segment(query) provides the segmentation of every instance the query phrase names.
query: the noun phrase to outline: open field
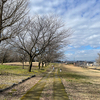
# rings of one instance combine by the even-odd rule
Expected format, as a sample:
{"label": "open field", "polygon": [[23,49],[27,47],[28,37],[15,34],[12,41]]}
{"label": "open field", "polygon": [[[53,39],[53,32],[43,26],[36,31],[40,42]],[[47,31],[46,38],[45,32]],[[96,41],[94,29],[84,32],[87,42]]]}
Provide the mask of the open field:
{"label": "open field", "polygon": [[[36,75],[46,71],[46,68],[42,70],[39,70],[37,66],[38,64],[38,62],[33,62],[33,64],[32,71],[30,72],[28,72],[28,66],[24,66],[24,69],[22,69],[21,63],[7,63],[5,64],[4,62],[4,65],[0,65],[0,89],[6,88],[7,87],[15,83],[17,83],[30,76],[35,74]],[[28,65],[28,63],[25,64]]]}
{"label": "open field", "polygon": [[[2,72],[0,75],[1,76],[6,79],[4,80],[6,81],[1,80],[0,82],[5,82],[6,85],[9,78],[7,78],[3,77],[6,75],[6,77],[11,77],[16,80],[21,78],[22,77],[26,77],[33,74],[37,74],[37,76],[23,83],[18,86],[11,89],[0,94],[0,100],[38,100],[100,100],[100,71],[98,66],[98,70],[94,68],[83,68],[72,65],[56,64],[54,64],[55,68],[55,70],[52,70],[51,65],[50,65],[44,69],[40,70],[38,70],[38,67],[34,67],[33,66],[32,71],[30,74],[27,70],[27,66],[25,66],[25,69],[22,69],[21,66],[15,66],[3,65],[2,68],[0,64],[0,72]],[[62,72],[60,72],[60,69],[62,69]],[[17,75],[19,77],[17,77],[13,75]],[[33,94],[34,92],[34,96]],[[17,74],[14,74],[15,73]],[[15,96],[16,95],[18,96]],[[33,99],[34,98],[36,99]]]}
{"label": "open field", "polygon": [[34,86],[20,99],[22,100],[69,100],[68,96],[66,92],[63,84],[62,83],[60,78],[59,77],[58,71],[58,67],[56,67],[55,70],[52,70],[48,73],[46,73],[48,74],[44,77]]}
{"label": "open field", "polygon": [[99,89],[100,85],[100,72],[99,70],[95,70],[87,68],[83,68],[71,65],[63,65],[62,69],[64,70],[60,73],[61,78],[62,76],[62,81],[65,87],[66,91],[69,95],[70,100],[100,100],[100,87]]}
{"label": "open field", "polygon": [[22,70],[22,66],[19,66],[15,65],[17,66],[12,65],[14,66],[8,65],[0,65],[0,89],[6,88],[7,87],[13,84],[13,83],[17,83],[18,82],[23,80],[21,79],[24,79],[30,76],[35,74],[37,76],[35,77],[34,77],[18,85],[13,87],[13,88],[10,89],[0,93],[0,100],[20,100],[20,99],[27,91],[28,90],[38,82],[50,69],[50,66],[52,65],[45,66],[47,67],[42,68],[39,70],[37,66],[33,65],[32,70],[32,72],[28,72],[28,66],[25,66],[24,70],[23,68]]}
{"label": "open field", "polygon": [[96,70],[100,70],[100,66],[87,66],[87,68]]}
{"label": "open field", "polygon": [[[11,63],[4,63],[4,65],[15,65],[22,66],[22,63],[20,62],[13,62]],[[38,66],[38,62],[32,62],[33,66]],[[24,63],[25,66],[28,66],[29,64],[29,62]]]}

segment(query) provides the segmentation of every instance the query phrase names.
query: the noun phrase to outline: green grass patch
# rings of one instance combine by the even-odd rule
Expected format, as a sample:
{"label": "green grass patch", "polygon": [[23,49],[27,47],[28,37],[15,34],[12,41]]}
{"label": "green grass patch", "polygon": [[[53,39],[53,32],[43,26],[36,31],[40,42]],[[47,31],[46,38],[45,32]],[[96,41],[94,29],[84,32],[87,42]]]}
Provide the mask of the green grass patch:
{"label": "green grass patch", "polygon": [[84,84],[93,84],[90,82],[81,82]]}
{"label": "green grass patch", "polygon": [[[18,66],[4,65],[0,65],[0,77],[2,77],[0,81],[1,81],[0,88],[1,89],[3,89],[9,86],[10,85],[4,84],[7,83],[12,83],[10,84],[14,83],[18,83],[19,82],[18,79],[21,80],[31,76],[32,75],[36,74],[34,75],[39,76],[37,75],[41,76],[45,76],[45,75],[49,70],[50,72],[50,66],[45,67],[41,69],[37,69],[39,68],[34,66],[33,68],[32,66],[32,71],[30,72],[28,72],[28,66],[25,66],[23,70],[22,67],[23,66]],[[11,76],[11,81],[10,79]],[[2,81],[3,78],[3,83]],[[12,91],[14,91],[13,89]]]}
{"label": "green grass patch", "polygon": [[39,67],[32,67],[32,68],[31,72],[28,72],[28,66],[24,66],[24,69],[22,69],[22,66],[18,66],[4,65],[0,65],[0,75],[14,75],[23,76],[27,76],[28,75],[29,76],[35,74],[39,73],[37,74],[43,73],[47,71],[48,67],[43,68],[39,69],[37,68]]}
{"label": "green grass patch", "polygon": [[26,92],[26,94],[22,96],[21,100],[39,100],[39,99],[41,96],[41,94],[43,90],[46,83],[46,82],[43,81],[43,78],[37,82],[30,90]]}
{"label": "green grass patch", "polygon": [[58,72],[55,72],[54,83],[53,87],[54,87],[53,91],[54,89],[54,94],[53,97],[54,95],[54,100],[69,100],[67,93],[66,93],[64,85],[63,85],[61,80],[58,75]]}
{"label": "green grass patch", "polygon": [[8,92],[8,95],[12,96],[13,92]]}
{"label": "green grass patch", "polygon": [[22,100],[39,100],[40,97],[42,92],[45,85],[45,83],[42,83],[40,82],[38,83],[29,90],[21,99]]}
{"label": "green grass patch", "polygon": [[20,74],[18,75],[22,74],[20,75],[24,74],[27,74],[28,70],[26,69],[28,68],[22,69],[22,66],[18,66],[4,65],[0,65],[0,75],[9,75],[9,74],[13,75],[13,74],[15,75]]}
{"label": "green grass patch", "polygon": [[16,66],[6,65],[0,65],[0,69],[2,70],[3,69],[16,69],[20,68],[20,66]]}
{"label": "green grass patch", "polygon": [[4,84],[0,84],[0,89],[3,89],[7,87],[8,86],[10,85]]}
{"label": "green grass patch", "polygon": [[10,90],[14,92],[18,90],[16,89],[12,89],[13,90]]}

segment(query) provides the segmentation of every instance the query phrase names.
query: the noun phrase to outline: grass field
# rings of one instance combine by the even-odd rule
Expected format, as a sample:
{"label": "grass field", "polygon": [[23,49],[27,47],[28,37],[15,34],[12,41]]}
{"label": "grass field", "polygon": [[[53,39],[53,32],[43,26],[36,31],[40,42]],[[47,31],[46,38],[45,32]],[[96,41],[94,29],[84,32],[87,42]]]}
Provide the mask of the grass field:
{"label": "grass field", "polygon": [[99,96],[100,92],[100,71],[98,70],[91,69],[87,68],[83,68],[71,65],[64,65],[62,66],[61,64],[62,70],[62,72],[59,72],[59,74],[62,79],[62,81],[65,87],[66,91],[69,95],[70,100],[100,100],[100,94]]}
{"label": "grass field", "polygon": [[[77,66],[71,65],[58,64],[54,64],[55,68],[54,72],[48,73],[51,69],[52,72],[52,65],[48,65],[50,66],[44,68],[40,70],[36,66],[32,67],[32,72],[29,73],[28,70],[28,66],[25,66],[25,69],[22,69],[22,66],[18,65],[20,66],[2,65],[0,65],[0,87],[1,89],[4,88],[13,83],[15,83],[22,80],[22,79],[34,74],[42,76],[44,76],[44,78],[40,77],[42,78],[36,77],[31,80],[35,80],[38,78],[39,78],[38,80],[42,79],[40,80],[42,81],[36,81],[38,82],[33,85],[33,83],[31,83],[31,87],[29,89],[31,88],[32,91],[28,93],[29,96],[31,92],[35,94],[36,92],[36,95],[31,95],[31,98],[36,98],[42,100],[58,100],[60,97],[60,100],[66,100],[66,98],[72,100],[100,100],[100,72],[99,67],[97,68],[93,68],[93,66],[88,68],[82,68]],[[12,93],[13,91],[13,96],[15,92],[16,93],[16,88],[15,88],[10,91],[12,92],[6,92],[7,93]],[[14,96],[13,97],[11,96],[8,100],[16,100]],[[2,95],[2,99],[3,98],[5,97],[5,92],[4,95]],[[26,84],[28,84],[27,86],[29,86],[30,82]],[[60,72],[60,69],[62,69],[62,72]],[[23,89],[27,87],[25,86],[27,85],[25,85]],[[19,89],[17,91],[20,91],[20,86]],[[8,98],[10,94],[9,95],[5,98]],[[39,92],[39,96],[37,95]],[[23,96],[25,93],[24,91]],[[26,99],[30,100],[29,98]],[[39,91],[36,90],[40,89],[39,90]],[[67,96],[64,95],[68,94],[67,95]],[[21,98],[21,96],[18,97]],[[19,100],[21,99],[16,99]],[[48,69],[49,67],[49,71]],[[34,87],[35,85],[35,89]],[[47,76],[48,75],[50,76]]]}
{"label": "grass field", "polygon": [[40,71],[37,66],[39,64],[36,62],[34,63],[33,64],[32,71],[30,72],[28,72],[28,66],[25,66],[23,70],[22,67],[20,64],[21,63],[7,63],[3,65],[0,65],[0,89],[6,88],[7,87],[15,83],[17,83],[30,76],[35,74],[36,75],[41,74],[39,73],[44,73],[46,70],[46,68],[42,68]]}
{"label": "grass field", "polygon": [[[52,71],[52,70],[48,73],[47,73],[45,77],[44,77],[34,86],[20,99],[22,100],[69,100],[63,84],[62,83],[60,77],[59,79],[58,71],[58,67],[56,67],[55,70]],[[49,80],[50,78],[50,82]]]}
{"label": "grass field", "polygon": [[[11,63],[4,63],[4,65],[15,65],[22,66],[22,63],[20,62],[13,62]],[[38,62],[32,62],[33,66],[38,66]],[[29,64],[29,62],[25,62],[24,65],[28,66]]]}

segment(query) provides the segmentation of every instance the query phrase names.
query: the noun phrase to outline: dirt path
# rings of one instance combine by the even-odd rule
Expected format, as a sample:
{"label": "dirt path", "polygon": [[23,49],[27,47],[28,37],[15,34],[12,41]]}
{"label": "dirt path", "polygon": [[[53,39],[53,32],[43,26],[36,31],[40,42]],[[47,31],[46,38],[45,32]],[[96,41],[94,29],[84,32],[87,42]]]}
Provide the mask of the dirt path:
{"label": "dirt path", "polygon": [[56,69],[55,70],[50,72],[43,78],[34,86],[20,99],[22,100],[69,100],[66,91],[65,93],[65,89],[61,81],[61,80],[58,75],[58,68]]}

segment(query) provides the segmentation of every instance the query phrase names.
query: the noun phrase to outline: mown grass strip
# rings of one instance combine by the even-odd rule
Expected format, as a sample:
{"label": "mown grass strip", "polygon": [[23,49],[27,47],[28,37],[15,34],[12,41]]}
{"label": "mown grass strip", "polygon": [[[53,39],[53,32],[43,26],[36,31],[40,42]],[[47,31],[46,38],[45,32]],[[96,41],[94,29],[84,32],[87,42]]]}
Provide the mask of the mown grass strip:
{"label": "mown grass strip", "polygon": [[22,100],[39,100],[40,97],[42,92],[45,85],[45,84],[46,83],[41,80],[36,84],[28,91],[27,92],[21,99]]}
{"label": "mown grass strip", "polygon": [[37,83],[28,91],[27,92],[21,99],[22,100],[39,100],[39,99],[41,96],[41,94],[43,90],[46,83],[46,81],[49,76],[49,74],[45,74],[44,76],[46,77],[44,77],[39,81],[37,82],[39,83]]}
{"label": "mown grass strip", "polygon": [[53,81],[54,75],[53,77],[53,72],[52,71],[50,72],[49,73],[47,76],[46,84],[41,95],[40,100],[53,100]]}
{"label": "mown grass strip", "polygon": [[65,90],[64,86],[61,81],[61,80],[58,76],[58,72],[56,70],[54,80],[54,100],[69,100],[68,96]]}

